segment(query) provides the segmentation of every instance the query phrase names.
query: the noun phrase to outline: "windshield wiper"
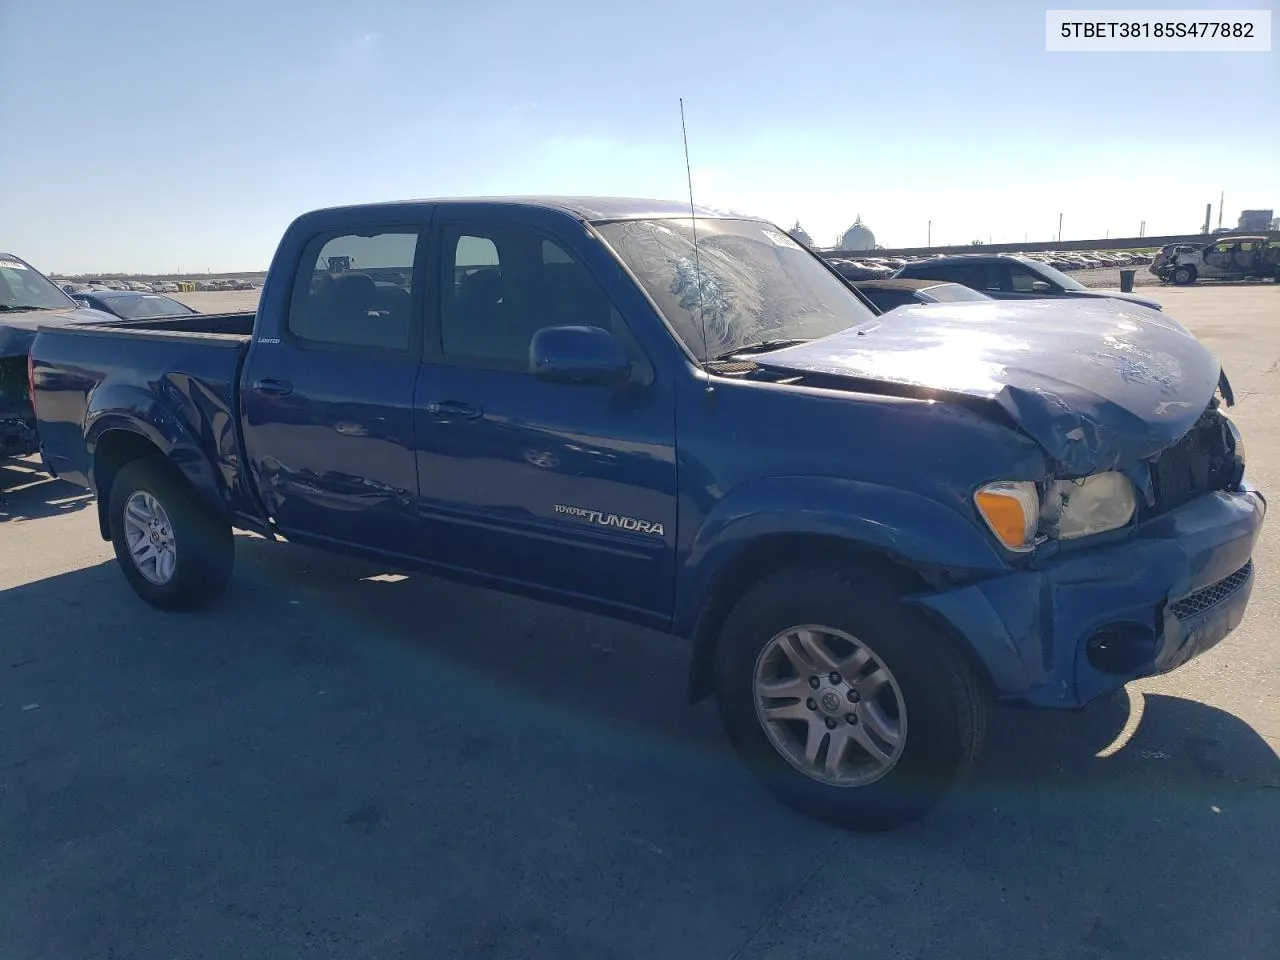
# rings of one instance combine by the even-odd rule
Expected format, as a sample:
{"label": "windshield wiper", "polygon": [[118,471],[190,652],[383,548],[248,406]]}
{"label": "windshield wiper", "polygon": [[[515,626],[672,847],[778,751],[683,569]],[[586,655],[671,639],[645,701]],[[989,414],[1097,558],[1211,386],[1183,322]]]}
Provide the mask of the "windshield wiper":
{"label": "windshield wiper", "polygon": [[767,352],[808,342],[809,338],[793,338],[791,339],[777,339],[760,341],[742,346],[713,357],[710,362],[719,362],[728,360],[739,355],[747,355]]}
{"label": "windshield wiper", "polygon": [[55,308],[35,305],[24,305],[20,304],[14,305],[4,304],[0,304],[0,311],[17,312],[33,311],[50,310]]}

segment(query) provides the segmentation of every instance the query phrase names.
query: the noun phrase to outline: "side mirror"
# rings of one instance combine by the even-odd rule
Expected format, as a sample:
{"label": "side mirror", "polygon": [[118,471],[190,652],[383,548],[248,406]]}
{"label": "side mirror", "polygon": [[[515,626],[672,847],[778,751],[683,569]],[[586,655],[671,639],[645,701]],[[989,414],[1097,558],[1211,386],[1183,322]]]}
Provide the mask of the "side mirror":
{"label": "side mirror", "polygon": [[530,369],[532,374],[542,380],[561,383],[594,384],[618,383],[630,377],[632,365],[622,344],[608,331],[600,327],[567,325],[541,329],[533,336],[530,347]]}
{"label": "side mirror", "polygon": [[1052,289],[1051,283],[1041,280],[1035,280],[1031,286],[1031,291],[1034,293],[1049,293]]}
{"label": "side mirror", "polygon": [[78,307],[86,309],[91,309],[90,303],[86,300],[78,298],[73,298]]}

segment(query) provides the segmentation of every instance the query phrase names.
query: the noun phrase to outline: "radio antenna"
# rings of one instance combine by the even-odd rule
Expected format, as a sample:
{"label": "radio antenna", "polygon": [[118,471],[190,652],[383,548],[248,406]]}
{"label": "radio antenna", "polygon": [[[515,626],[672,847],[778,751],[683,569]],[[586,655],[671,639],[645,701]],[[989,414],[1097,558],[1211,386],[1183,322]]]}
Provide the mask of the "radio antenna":
{"label": "radio antenna", "polygon": [[[695,279],[698,295],[700,330],[704,349],[702,361],[702,365],[705,373],[709,351],[706,330],[706,323],[703,299],[703,277],[701,273],[697,234],[696,217],[690,161],[683,98],[679,100],[683,144],[688,188],[695,267]],[[712,388],[708,379],[707,389],[709,393]]]}

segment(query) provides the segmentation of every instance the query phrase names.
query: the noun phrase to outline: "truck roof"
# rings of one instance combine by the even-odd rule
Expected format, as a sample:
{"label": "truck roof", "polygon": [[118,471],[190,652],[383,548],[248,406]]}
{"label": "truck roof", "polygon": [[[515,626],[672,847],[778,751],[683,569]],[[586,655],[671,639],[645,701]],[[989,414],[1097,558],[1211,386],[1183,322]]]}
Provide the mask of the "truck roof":
{"label": "truck roof", "polygon": [[[669,201],[637,198],[541,195],[432,198],[416,198],[384,204],[360,204],[327,209],[352,209],[396,205],[433,204],[442,206],[479,204],[534,207],[561,211],[590,222],[615,220],[688,218],[691,207],[687,202]],[[727,218],[757,220],[761,218],[695,206],[697,217],[712,219]]]}

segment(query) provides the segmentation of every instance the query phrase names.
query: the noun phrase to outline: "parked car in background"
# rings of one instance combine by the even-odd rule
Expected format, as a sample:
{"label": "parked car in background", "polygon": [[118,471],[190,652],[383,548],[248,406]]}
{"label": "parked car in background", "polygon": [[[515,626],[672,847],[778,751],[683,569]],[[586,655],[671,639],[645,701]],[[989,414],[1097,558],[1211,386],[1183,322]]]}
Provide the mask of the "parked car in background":
{"label": "parked car in background", "polygon": [[[768,789],[805,813],[859,829],[885,829],[924,815],[973,762],[991,698],[1039,707],[1076,708],[1137,678],[1173,670],[1222,640],[1243,618],[1266,502],[1245,480],[1244,445],[1224,409],[1232,389],[1214,355],[1172,319],[1090,300],[900,307],[889,323],[778,225],[655,201],[537,197],[360,205],[317,211],[294,220],[275,255],[257,312],[40,328],[30,370],[45,463],[62,478],[96,492],[100,535],[113,543],[122,576],[145,602],[172,610],[213,602],[233,572],[236,527],[575,606],[665,630],[690,640],[689,700],[715,695],[730,741]],[[1133,376],[1134,357],[1154,357],[1169,376]]]}
{"label": "parked car in background", "polygon": [[24,261],[12,254],[0,253],[0,457],[27,456],[38,449],[35,420],[30,397],[28,370],[28,352],[39,325],[52,322],[102,322],[112,319],[105,314],[82,308],[63,290]]}
{"label": "parked car in background", "polygon": [[1148,269],[1151,274],[1160,277],[1163,268],[1170,260],[1175,252],[1184,251],[1193,251],[1197,245],[1184,242],[1176,242],[1162,246],[1152,258]]}
{"label": "parked car in background", "polygon": [[992,299],[986,294],[955,283],[939,282],[931,280],[889,278],[891,279],[854,281],[852,285],[884,313],[906,305],[948,302],[984,301]]}
{"label": "parked car in background", "polygon": [[1080,299],[1113,298],[1156,310],[1162,309],[1158,302],[1132,294],[1088,289],[1072,278],[1048,265],[1012,255],[975,255],[943,257],[924,263],[906,265],[894,275],[899,278],[928,279],[958,283],[984,293],[995,299],[1026,299],[1069,298]]}
{"label": "parked car in background", "polygon": [[1178,245],[1157,265],[1153,264],[1151,270],[1161,281],[1184,285],[1191,284],[1200,279],[1226,280],[1280,278],[1280,243],[1274,243],[1264,236],[1226,236],[1202,245]]}
{"label": "parked car in background", "polygon": [[185,316],[199,312],[178,301],[163,295],[130,291],[94,291],[76,294],[75,299],[85,307],[108,313],[123,319],[134,319]]}

